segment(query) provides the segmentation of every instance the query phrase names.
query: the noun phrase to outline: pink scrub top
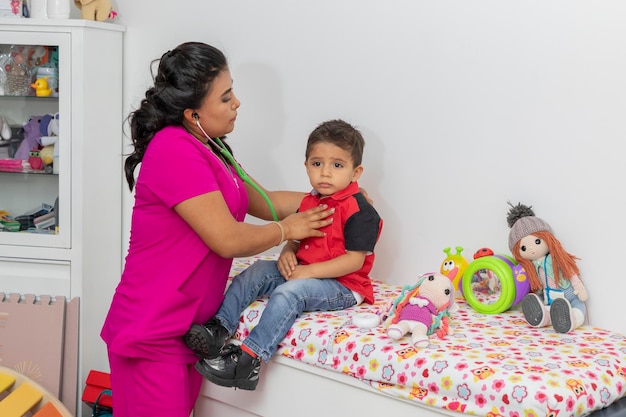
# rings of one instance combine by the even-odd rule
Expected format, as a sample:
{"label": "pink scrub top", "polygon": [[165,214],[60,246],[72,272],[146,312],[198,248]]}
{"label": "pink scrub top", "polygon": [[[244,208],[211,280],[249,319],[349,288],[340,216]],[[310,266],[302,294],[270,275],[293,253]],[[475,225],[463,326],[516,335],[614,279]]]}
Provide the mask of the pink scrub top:
{"label": "pink scrub top", "polygon": [[[214,315],[221,304],[232,261],[215,254],[174,210],[175,205],[190,198],[219,190],[236,221],[244,221],[248,206],[248,198],[244,184],[230,167],[181,127],[166,127],[157,133],[148,146],[140,167],[135,189],[135,203],[133,208],[129,248],[121,280],[116,289],[101,335],[111,353],[123,356],[163,360],[178,363],[191,363],[197,360],[193,352],[184,345],[182,337],[193,323],[203,323]],[[211,209],[207,207],[207,221],[211,221],[210,216]]]}

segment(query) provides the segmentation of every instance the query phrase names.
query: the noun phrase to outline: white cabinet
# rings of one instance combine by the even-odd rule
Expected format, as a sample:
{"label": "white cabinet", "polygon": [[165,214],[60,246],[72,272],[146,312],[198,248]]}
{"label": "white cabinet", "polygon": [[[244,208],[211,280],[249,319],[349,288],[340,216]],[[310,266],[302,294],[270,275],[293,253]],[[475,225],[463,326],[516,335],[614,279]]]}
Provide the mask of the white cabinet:
{"label": "white cabinet", "polygon": [[20,125],[31,116],[59,112],[58,141],[58,160],[53,173],[32,173],[0,172],[0,209],[18,215],[44,203],[53,204],[58,196],[58,227],[47,233],[19,232],[0,232],[0,292],[14,292],[59,295],[81,298],[80,359],[79,388],[84,381],[89,369],[107,369],[108,365],[105,346],[98,335],[113,292],[120,277],[122,260],[121,203],[123,180],[123,139],[122,64],[124,28],[120,25],[76,19],[0,19],[0,45],[43,46],[58,53],[58,93],[48,97],[0,95],[0,115],[14,125]]}

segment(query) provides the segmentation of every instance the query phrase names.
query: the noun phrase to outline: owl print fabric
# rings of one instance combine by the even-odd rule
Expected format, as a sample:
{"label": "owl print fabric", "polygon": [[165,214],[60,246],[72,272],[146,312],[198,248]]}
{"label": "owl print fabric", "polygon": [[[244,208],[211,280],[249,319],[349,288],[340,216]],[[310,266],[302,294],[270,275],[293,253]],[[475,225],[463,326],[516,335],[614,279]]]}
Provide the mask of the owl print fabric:
{"label": "owl print fabric", "polygon": [[[477,313],[461,299],[457,300],[460,308],[451,317],[451,333],[443,338],[431,334],[428,347],[414,348],[408,336],[398,342],[389,338],[383,325],[370,329],[360,329],[352,323],[353,315],[365,312],[383,315],[402,288],[375,281],[375,305],[364,304],[344,311],[305,313],[297,320],[281,344],[278,353],[286,357],[335,372],[347,374],[388,395],[418,402],[427,406],[483,416],[581,416],[608,406],[626,394],[626,335],[584,325],[569,334],[558,334],[551,328],[532,328],[526,322],[520,309],[513,309],[500,314],[490,315]],[[266,305],[266,299],[260,299],[250,305],[242,315],[236,337],[243,339],[256,324]],[[236,274],[258,259],[273,259],[267,256],[235,260],[232,275]]]}

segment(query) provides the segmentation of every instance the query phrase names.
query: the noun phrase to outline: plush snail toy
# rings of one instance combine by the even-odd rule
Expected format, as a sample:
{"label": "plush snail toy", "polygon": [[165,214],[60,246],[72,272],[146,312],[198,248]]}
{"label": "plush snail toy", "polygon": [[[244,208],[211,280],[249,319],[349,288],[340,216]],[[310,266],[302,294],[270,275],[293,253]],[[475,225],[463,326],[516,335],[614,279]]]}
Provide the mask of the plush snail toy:
{"label": "plush snail toy", "polygon": [[510,228],[508,243],[514,258],[522,265],[530,281],[531,292],[522,299],[521,304],[525,319],[532,327],[542,327],[551,325],[557,333],[568,333],[585,323],[587,306],[583,303],[588,299],[588,293],[579,275],[578,258],[565,251],[560,242],[554,235],[549,225],[543,220],[535,216],[531,207],[519,203],[515,206],[509,203],[511,207],[507,216],[507,222]]}

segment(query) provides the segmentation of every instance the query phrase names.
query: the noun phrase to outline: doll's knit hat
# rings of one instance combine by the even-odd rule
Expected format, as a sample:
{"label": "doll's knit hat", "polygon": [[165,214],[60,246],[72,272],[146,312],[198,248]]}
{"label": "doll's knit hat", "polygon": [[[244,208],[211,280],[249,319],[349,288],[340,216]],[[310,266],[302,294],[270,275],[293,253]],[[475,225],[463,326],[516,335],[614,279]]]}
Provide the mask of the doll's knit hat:
{"label": "doll's knit hat", "polygon": [[539,231],[547,231],[552,233],[550,226],[543,220],[535,216],[530,206],[526,206],[520,203],[514,206],[509,202],[511,208],[507,215],[507,223],[511,229],[509,234],[508,243],[510,251],[513,251],[513,247],[524,237]]}

